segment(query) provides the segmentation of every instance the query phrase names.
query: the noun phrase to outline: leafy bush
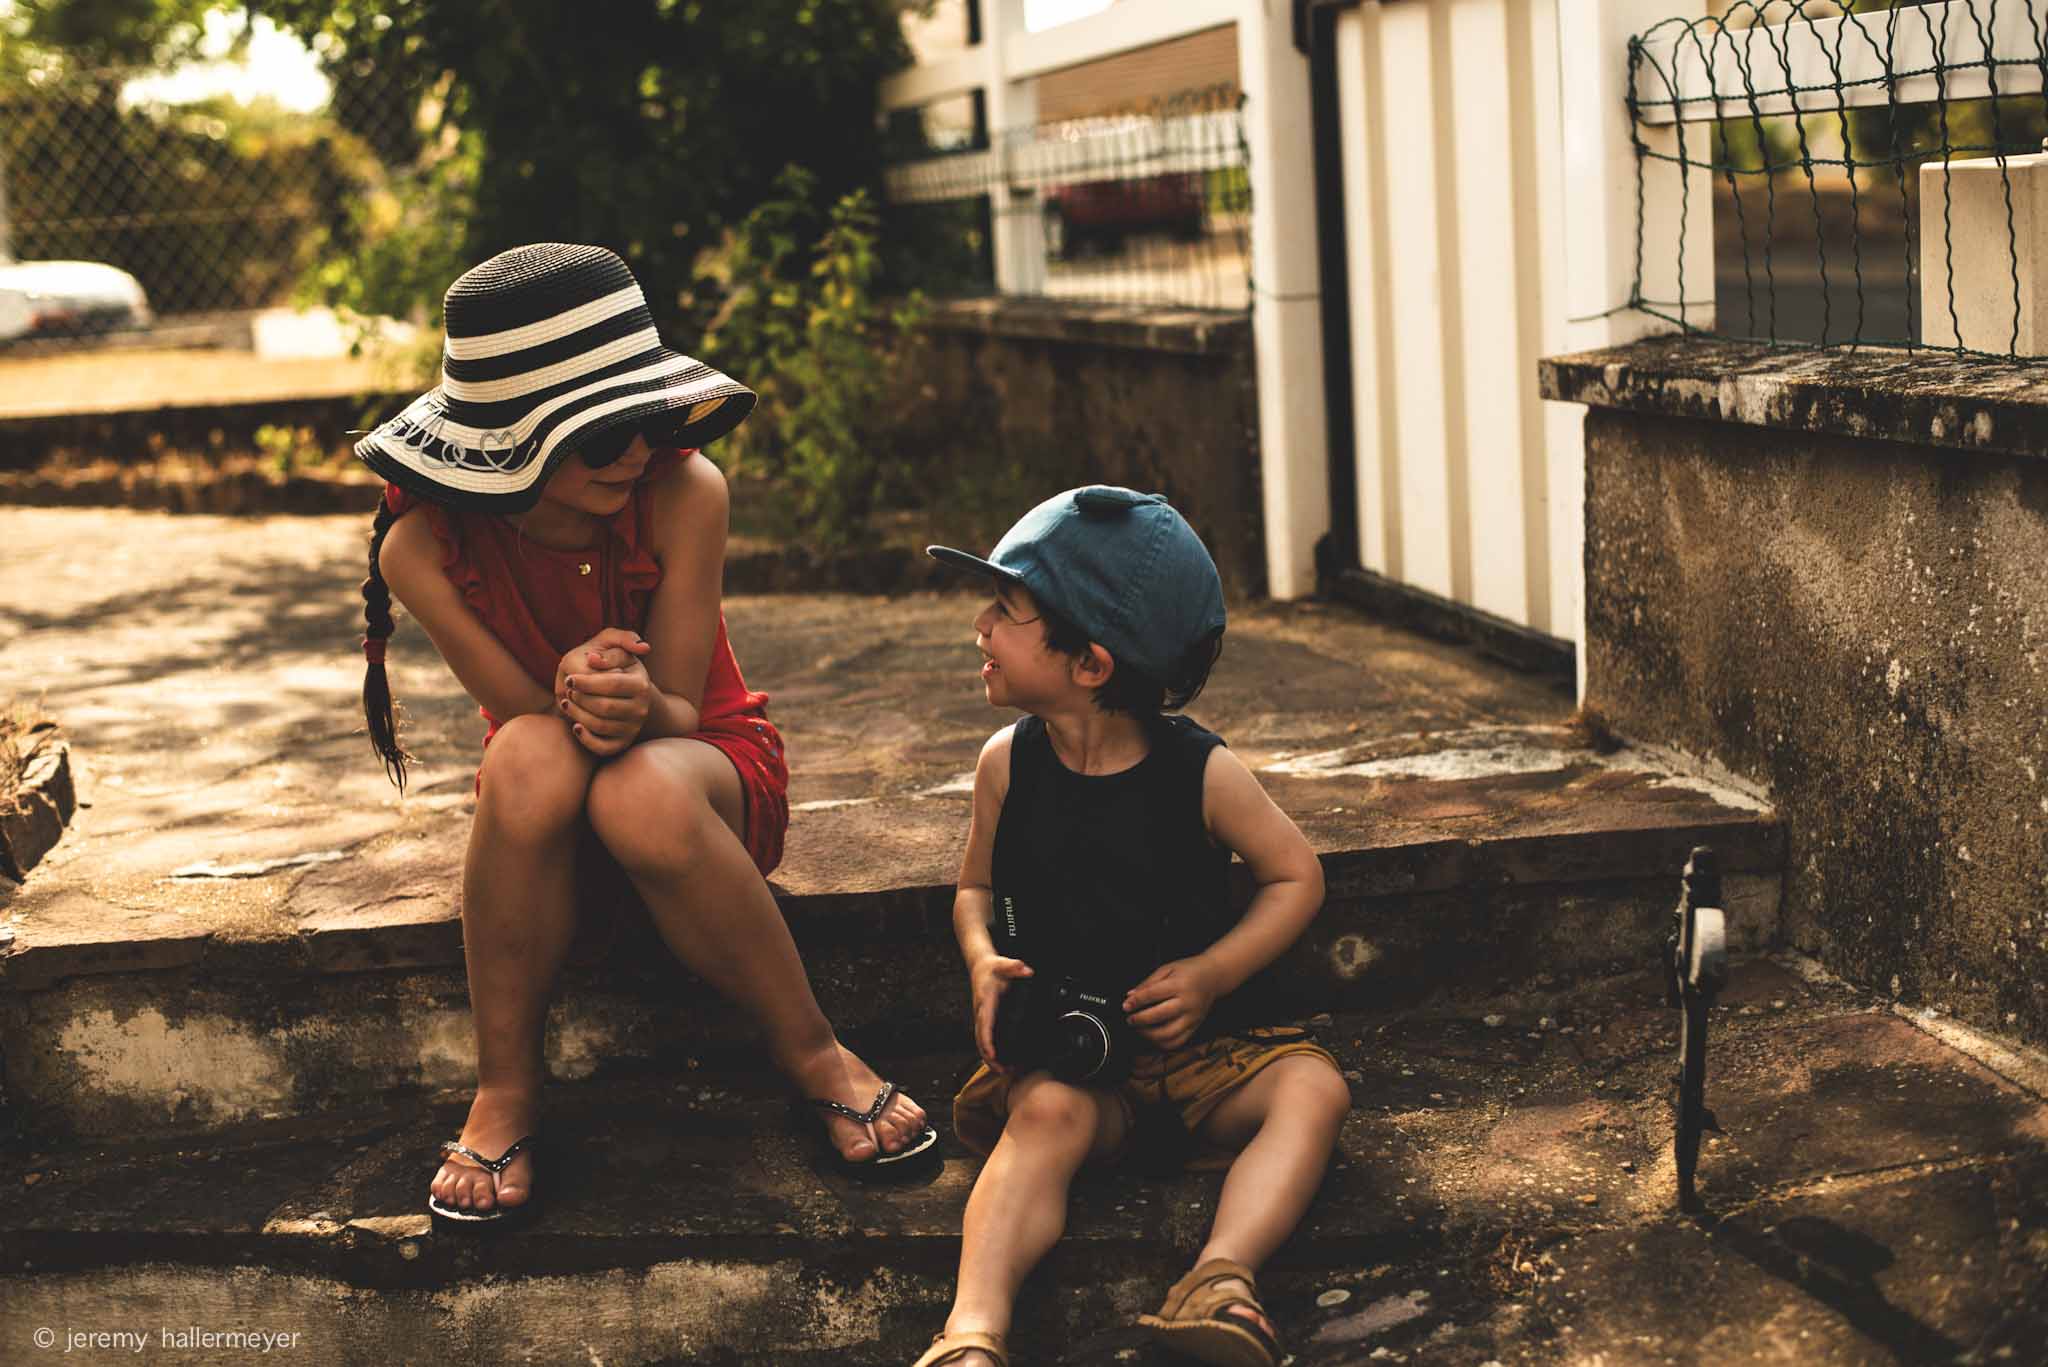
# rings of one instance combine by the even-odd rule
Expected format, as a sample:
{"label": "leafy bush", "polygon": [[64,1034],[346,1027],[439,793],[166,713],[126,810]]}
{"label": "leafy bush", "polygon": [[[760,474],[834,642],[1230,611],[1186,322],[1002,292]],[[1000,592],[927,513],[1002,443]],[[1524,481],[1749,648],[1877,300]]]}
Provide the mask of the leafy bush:
{"label": "leafy bush", "polygon": [[879,219],[866,189],[845,193],[820,220],[810,171],[791,164],[775,179],[775,194],[743,218],[722,258],[728,305],[705,342],[706,357],[756,388],[763,402],[736,439],[735,452],[787,486],[804,532],[823,544],[846,544],[860,534],[875,507],[909,493],[914,471],[902,455],[887,400],[902,362],[903,346],[925,314],[921,295],[890,303],[880,294]]}

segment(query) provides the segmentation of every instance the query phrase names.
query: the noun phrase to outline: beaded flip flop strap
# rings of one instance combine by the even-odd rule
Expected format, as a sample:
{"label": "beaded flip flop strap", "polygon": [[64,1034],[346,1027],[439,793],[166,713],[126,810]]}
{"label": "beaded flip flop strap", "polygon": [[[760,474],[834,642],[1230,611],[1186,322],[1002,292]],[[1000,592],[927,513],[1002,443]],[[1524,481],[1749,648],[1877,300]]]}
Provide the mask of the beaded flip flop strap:
{"label": "beaded flip flop strap", "polygon": [[866,1112],[857,1111],[849,1106],[829,1099],[817,1098],[810,1099],[810,1104],[864,1125],[875,1123],[896,1093],[896,1085],[891,1082],[884,1082],[874,1102]]}
{"label": "beaded flip flop strap", "polygon": [[526,1136],[513,1143],[500,1157],[494,1160],[485,1157],[475,1150],[456,1141],[444,1141],[441,1145],[442,1152],[458,1154],[494,1176],[500,1175],[516,1156],[534,1143],[534,1136]]}

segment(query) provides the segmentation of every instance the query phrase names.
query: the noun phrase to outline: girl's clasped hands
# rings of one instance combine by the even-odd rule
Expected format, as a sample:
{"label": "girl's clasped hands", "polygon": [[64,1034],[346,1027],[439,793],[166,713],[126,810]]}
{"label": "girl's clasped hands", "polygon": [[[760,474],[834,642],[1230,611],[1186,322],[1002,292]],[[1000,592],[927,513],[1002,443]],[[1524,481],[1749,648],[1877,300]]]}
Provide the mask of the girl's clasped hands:
{"label": "girl's clasped hands", "polygon": [[564,655],[557,668],[554,687],[557,710],[571,723],[573,734],[587,751],[607,759],[633,746],[646,722],[655,699],[655,687],[642,660],[652,647],[635,632],[608,627]]}

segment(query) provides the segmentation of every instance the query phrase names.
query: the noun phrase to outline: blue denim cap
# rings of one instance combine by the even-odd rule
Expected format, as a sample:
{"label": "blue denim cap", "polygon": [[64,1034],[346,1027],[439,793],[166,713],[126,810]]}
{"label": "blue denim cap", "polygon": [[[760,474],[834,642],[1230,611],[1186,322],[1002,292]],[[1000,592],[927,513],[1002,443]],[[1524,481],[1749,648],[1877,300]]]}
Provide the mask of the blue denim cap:
{"label": "blue denim cap", "polygon": [[926,553],[945,564],[1003,577],[1026,588],[1034,599],[1081,628],[1118,662],[1167,684],[1183,655],[1227,623],[1220,576],[1202,540],[1163,496],[1112,486],[1095,485],[1066,491],[1034,507],[1006,532],[986,560],[948,547],[929,546]]}

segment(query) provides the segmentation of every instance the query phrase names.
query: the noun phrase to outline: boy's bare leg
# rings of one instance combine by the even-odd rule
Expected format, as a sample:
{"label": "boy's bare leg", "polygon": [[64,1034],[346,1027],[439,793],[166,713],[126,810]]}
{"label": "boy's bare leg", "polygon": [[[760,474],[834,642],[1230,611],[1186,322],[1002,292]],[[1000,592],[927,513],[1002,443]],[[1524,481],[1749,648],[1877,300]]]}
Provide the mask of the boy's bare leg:
{"label": "boy's bare leg", "polygon": [[[1123,1111],[1108,1093],[1062,1083],[1043,1073],[1034,1073],[1013,1085],[1005,1130],[976,1182],[964,1213],[962,1250],[955,1301],[945,1327],[947,1332],[978,1331],[1000,1335],[1009,1331],[1015,1299],[1026,1276],[1064,1231],[1069,1183],[1090,1154],[1111,1152],[1122,1135]],[[969,1352],[961,1367],[995,1367],[983,1352]]]}
{"label": "boy's bare leg", "polygon": [[[1196,1258],[1196,1264],[1217,1258],[1233,1260],[1255,1271],[1295,1229],[1320,1185],[1344,1117],[1351,1103],[1346,1081],[1326,1061],[1311,1055],[1295,1055],[1273,1062],[1225,1099],[1199,1127],[1203,1138],[1224,1148],[1242,1147],[1226,1178],[1209,1239]],[[1250,1293],[1253,1288],[1223,1284],[1224,1288]],[[1258,1321],[1246,1309],[1231,1312]]]}
{"label": "boy's bare leg", "polygon": [[[588,813],[597,834],[632,879],[664,940],[682,961],[763,1028],[774,1063],[805,1096],[838,1100],[862,1111],[870,1105],[883,1082],[862,1060],[841,1045],[815,999],[807,973],[779,908],[739,837],[744,812],[738,778],[726,755],[704,742],[683,738],[661,738],[639,743],[601,768],[591,786]],[[875,1123],[873,1137],[853,1121],[819,1111],[842,1154],[857,1161],[873,1155],[877,1139],[885,1153],[904,1149],[925,1130],[925,1113],[911,1098],[899,1094]]]}
{"label": "boy's bare leg", "polygon": [[[537,1127],[544,1069],[542,1047],[548,998],[574,933],[574,855],[594,761],[559,720],[549,717],[519,717],[500,729],[488,749],[464,867],[461,918],[477,1054],[478,1088],[459,1141],[491,1158]],[[438,1172],[429,1189],[444,1205],[482,1210],[521,1204],[530,1196],[531,1159],[522,1154],[494,1184],[489,1174],[466,1162],[450,1159]]]}

